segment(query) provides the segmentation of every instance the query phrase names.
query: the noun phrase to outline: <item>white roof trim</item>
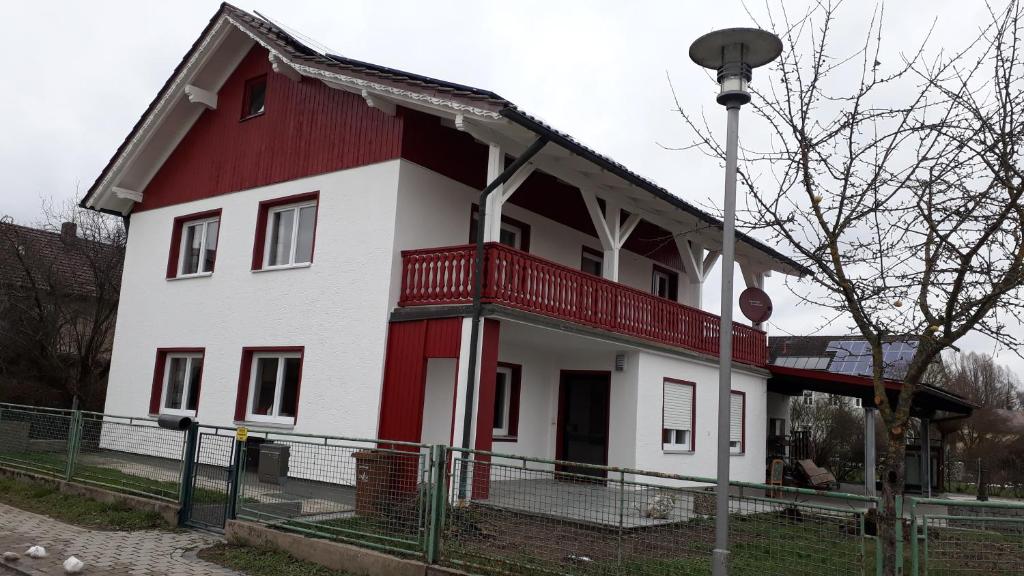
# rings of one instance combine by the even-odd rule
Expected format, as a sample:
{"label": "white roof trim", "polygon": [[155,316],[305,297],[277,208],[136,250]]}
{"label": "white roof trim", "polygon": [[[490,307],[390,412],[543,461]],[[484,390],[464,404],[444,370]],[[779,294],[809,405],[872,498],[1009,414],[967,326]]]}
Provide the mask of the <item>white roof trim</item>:
{"label": "white roof trim", "polygon": [[501,115],[497,112],[487,110],[448,99],[442,98],[345,75],[340,73],[327,71],[291,61],[283,55],[276,49],[248,30],[245,25],[237,22],[229,16],[224,16],[244,33],[273,54],[284,63],[306,76],[347,87],[357,94],[362,94],[364,90],[372,91],[398,98],[431,105],[494,120],[501,119]]}

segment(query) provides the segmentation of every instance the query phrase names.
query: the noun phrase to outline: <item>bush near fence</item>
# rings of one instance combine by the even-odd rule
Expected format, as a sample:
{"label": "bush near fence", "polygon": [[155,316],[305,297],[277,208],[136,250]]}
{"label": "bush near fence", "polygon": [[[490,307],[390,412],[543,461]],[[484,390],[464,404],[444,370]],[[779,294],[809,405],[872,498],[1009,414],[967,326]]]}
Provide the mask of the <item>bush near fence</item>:
{"label": "bush near fence", "polygon": [[[346,542],[485,574],[664,575],[709,573],[714,535],[714,479],[564,462],[422,444],[253,430],[237,450],[238,466],[229,469],[235,444],[235,428],[204,427],[201,436],[218,441],[200,442],[196,455],[193,508],[210,501],[223,514],[233,482],[238,486],[233,506],[234,516],[283,530]],[[0,404],[0,465],[172,502],[181,494],[185,434],[156,427],[154,420]],[[733,482],[730,497],[730,545],[732,574],[846,575],[876,573],[880,554],[866,510],[878,502],[867,497]],[[1024,574],[1024,505],[910,498],[909,558],[918,574]]]}

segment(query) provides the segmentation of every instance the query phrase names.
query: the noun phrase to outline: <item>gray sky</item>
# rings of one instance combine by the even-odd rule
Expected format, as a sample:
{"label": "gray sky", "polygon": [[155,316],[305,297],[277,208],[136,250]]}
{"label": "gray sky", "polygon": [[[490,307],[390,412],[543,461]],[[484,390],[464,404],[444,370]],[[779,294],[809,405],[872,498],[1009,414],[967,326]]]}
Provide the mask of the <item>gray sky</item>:
{"label": "gray sky", "polygon": [[[705,111],[710,121],[724,127],[724,112],[714,103],[715,83],[686,57],[689,44],[698,36],[716,28],[752,24],[739,0],[691,1],[443,1],[238,1],[237,6],[257,11],[324,44],[343,55],[492,90],[699,206],[719,203],[723,168],[696,152],[668,151],[659,146],[687,144],[688,135],[673,109],[666,73],[671,75],[684,108]],[[5,7],[5,82],[0,97],[4,118],[0,139],[0,171],[5,179],[0,194],[0,213],[29,224],[38,218],[41,197],[66,198],[86,190],[216,10],[216,1],[149,2],[125,1],[8,3]],[[887,54],[883,61],[896,61],[899,49],[909,50],[936,20],[935,47],[955,48],[967,41],[985,18],[983,1],[905,0],[886,5]],[[821,311],[796,304],[778,276],[767,287],[776,304],[771,333],[806,333],[821,324]],[[852,0],[843,7],[836,40],[839,49],[862,42],[872,4]],[[961,347],[986,352],[1000,352],[981,337],[968,337]],[[718,307],[717,279],[705,288],[705,307],[714,311]],[[740,126],[745,138],[755,137],[759,128],[748,113]],[[998,357],[1024,375],[1024,362],[1003,350]],[[848,333],[850,323],[838,322],[821,333]],[[748,2],[755,16],[764,17],[762,1]],[[787,9],[796,14],[805,2],[786,0]]]}

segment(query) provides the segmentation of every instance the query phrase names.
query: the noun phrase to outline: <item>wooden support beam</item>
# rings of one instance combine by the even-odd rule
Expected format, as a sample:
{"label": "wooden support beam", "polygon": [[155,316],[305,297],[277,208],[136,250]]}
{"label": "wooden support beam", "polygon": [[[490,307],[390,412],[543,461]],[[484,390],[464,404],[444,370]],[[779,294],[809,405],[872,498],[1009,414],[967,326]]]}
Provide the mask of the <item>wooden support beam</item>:
{"label": "wooden support beam", "polygon": [[138,203],[143,201],[143,193],[138,191],[115,186],[111,188],[111,190],[115,197]]}
{"label": "wooden support beam", "polygon": [[396,114],[396,108],[395,103],[379,95],[371,93],[365,89],[361,91],[361,95],[369,107],[378,109],[385,114],[392,117]]}
{"label": "wooden support beam", "polygon": [[203,89],[191,84],[186,84],[184,91],[190,103],[199,104],[210,110],[215,110],[217,107],[218,98],[216,93]]}
{"label": "wooden support beam", "polygon": [[269,61],[274,72],[282,75],[294,82],[300,82],[303,76],[295,69],[279,58],[272,50],[269,54]]}

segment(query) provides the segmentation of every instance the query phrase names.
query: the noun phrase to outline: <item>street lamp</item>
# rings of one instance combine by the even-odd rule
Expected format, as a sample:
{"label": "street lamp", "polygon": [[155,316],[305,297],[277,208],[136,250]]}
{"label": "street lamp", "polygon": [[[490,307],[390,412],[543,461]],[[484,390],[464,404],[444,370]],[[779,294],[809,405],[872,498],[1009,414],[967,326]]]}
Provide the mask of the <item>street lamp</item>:
{"label": "street lamp", "polygon": [[770,63],[782,53],[782,42],[777,36],[764,30],[749,28],[732,28],[715,31],[698,38],[690,47],[689,56],[697,65],[717,70],[717,80],[722,88],[716,100],[727,108],[726,168],[722,252],[722,281],[720,327],[720,360],[715,545],[713,556],[713,575],[727,576],[729,559],[728,538],[730,445],[730,415],[732,347],[733,284],[735,248],[736,169],[737,159],[739,109],[751,100],[747,88],[752,76],[752,69]]}

